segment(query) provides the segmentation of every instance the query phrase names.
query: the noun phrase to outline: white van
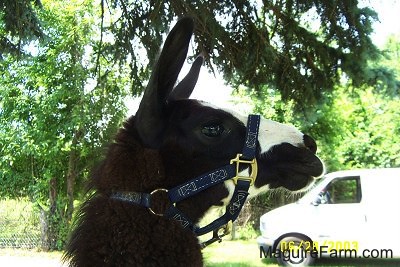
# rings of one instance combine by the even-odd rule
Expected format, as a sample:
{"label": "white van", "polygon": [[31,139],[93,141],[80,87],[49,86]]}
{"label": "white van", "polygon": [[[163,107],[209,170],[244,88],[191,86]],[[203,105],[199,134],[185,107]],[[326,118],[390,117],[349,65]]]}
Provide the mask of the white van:
{"label": "white van", "polygon": [[317,257],[325,256],[333,258],[400,258],[400,168],[390,168],[388,169],[351,170],[331,173],[322,178],[319,183],[298,201],[273,210],[263,215],[260,219],[260,228],[262,236],[258,237],[257,241],[260,247],[260,256],[276,258],[281,265],[311,265]]}

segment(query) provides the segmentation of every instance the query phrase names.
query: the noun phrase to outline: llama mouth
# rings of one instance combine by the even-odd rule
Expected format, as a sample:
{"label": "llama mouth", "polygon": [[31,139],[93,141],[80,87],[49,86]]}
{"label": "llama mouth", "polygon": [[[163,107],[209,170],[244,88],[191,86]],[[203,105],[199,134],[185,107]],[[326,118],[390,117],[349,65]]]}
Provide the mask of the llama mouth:
{"label": "llama mouth", "polygon": [[284,143],[273,147],[268,151],[261,154],[258,160],[258,168],[259,174],[255,184],[256,187],[261,187],[268,184],[270,188],[284,187],[289,190],[294,191],[300,190],[308,187],[313,182],[315,178],[321,176],[324,171],[324,166],[322,162],[313,152],[306,148],[302,148],[296,147],[288,143]]}

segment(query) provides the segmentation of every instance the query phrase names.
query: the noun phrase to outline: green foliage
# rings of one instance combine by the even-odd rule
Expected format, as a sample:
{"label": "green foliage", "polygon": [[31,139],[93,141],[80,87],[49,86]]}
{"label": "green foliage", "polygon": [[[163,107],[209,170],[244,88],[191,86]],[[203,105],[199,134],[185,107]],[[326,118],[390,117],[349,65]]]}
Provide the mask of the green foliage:
{"label": "green foliage", "polygon": [[399,153],[400,149],[399,140],[400,120],[400,103],[398,97],[390,98],[383,95],[379,95],[373,92],[373,88],[366,88],[365,91],[360,91],[355,94],[353,98],[343,98],[338,101],[337,105],[344,109],[344,115],[347,119],[346,130],[343,137],[343,144],[339,152],[342,157],[342,164],[348,168],[396,167],[400,165],[400,157]]}
{"label": "green foliage", "polygon": [[127,75],[124,70],[113,64],[109,64],[107,68],[99,69],[97,65],[105,60],[96,58],[93,47],[98,43],[95,39],[97,27],[94,9],[90,1],[75,1],[63,2],[43,1],[43,8],[38,14],[47,37],[24,48],[26,55],[22,57],[8,53],[0,63],[1,74],[0,85],[0,148],[2,156],[0,163],[0,194],[2,198],[7,197],[13,198],[26,196],[48,215],[48,227],[55,237],[54,248],[62,248],[72,214],[74,194],[83,190],[83,183],[94,163],[99,160],[98,155],[104,144],[110,141],[125,114],[123,99],[129,86]]}
{"label": "green foliage", "polygon": [[[47,22],[49,39],[35,47],[37,55],[24,58],[18,60],[9,54],[1,64],[2,71],[1,90],[1,132],[2,151],[5,157],[2,161],[2,179],[8,179],[2,184],[13,186],[2,191],[14,197],[21,191],[16,188],[23,188],[23,194],[28,194],[34,199],[47,200],[47,191],[45,186],[52,177],[56,177],[62,181],[62,177],[66,175],[69,154],[74,150],[78,150],[82,164],[79,168],[82,172],[97,149],[104,141],[109,139],[110,130],[106,126],[115,126],[115,121],[119,122],[123,114],[124,108],[121,100],[124,95],[123,82],[117,78],[112,77],[112,83],[109,87],[107,81],[113,73],[97,84],[91,78],[93,69],[93,63],[85,62],[85,49],[88,49],[91,41],[87,33],[93,21],[77,21],[90,11],[91,5],[86,5],[86,10],[79,10],[78,6],[74,7],[69,4],[68,8],[52,4],[52,9],[44,10],[41,18]],[[79,143],[73,144],[73,139],[79,136]],[[95,88],[90,88],[90,83],[94,84]]]}
{"label": "green foliage", "polygon": [[[400,139],[399,135],[400,127],[400,104],[398,92],[399,88],[398,82],[386,84],[382,81],[374,86],[366,85],[355,87],[350,79],[336,86],[332,93],[324,93],[324,101],[319,105],[315,106],[314,111],[306,110],[302,112],[293,112],[293,102],[285,103],[281,101],[280,95],[268,88],[263,88],[260,93],[247,95],[244,91],[239,91],[238,95],[242,98],[245,93],[247,98],[254,99],[254,109],[269,118],[283,122],[296,124],[317,140],[320,156],[325,162],[329,171],[341,169],[382,167],[395,167],[400,165]],[[385,48],[386,57],[371,63],[375,68],[391,68],[397,80],[399,73],[400,42],[391,36]]]}
{"label": "green foliage", "polygon": [[38,38],[43,38],[44,36],[41,26],[41,23],[36,13],[36,9],[41,7],[40,0],[2,0],[0,3],[0,61],[3,57],[3,53],[9,53],[16,55],[24,54],[22,47],[25,45]]}
{"label": "green foliage", "polygon": [[257,230],[256,230],[258,227],[255,228],[252,224],[248,223],[238,228],[235,234],[235,240],[255,240],[259,235],[260,237],[260,232]]}
{"label": "green foliage", "polygon": [[267,117],[283,122],[287,122],[300,125],[304,131],[313,136],[317,141],[319,149],[319,155],[325,162],[329,171],[341,169],[382,167],[395,167],[400,165],[400,139],[399,135],[400,125],[400,102],[398,97],[391,97],[376,91],[374,87],[366,87],[355,88],[351,85],[347,84],[342,86],[338,86],[331,95],[326,97],[324,104],[320,105],[313,114],[308,112],[302,113],[293,113],[289,105],[285,108],[282,102],[276,107],[275,96],[262,97],[266,100],[256,102],[258,111],[263,109],[267,111],[271,108],[277,112]]}
{"label": "green foliage", "polygon": [[399,129],[400,125],[399,120],[400,112],[399,97],[400,53],[400,41],[393,36],[389,38],[384,50],[385,56],[376,61],[370,63],[372,69],[391,70],[394,79],[385,80],[377,77],[380,82],[372,86],[363,86],[355,87],[349,82],[337,86],[332,95],[327,97],[324,104],[317,109],[313,122],[309,124],[308,128],[316,139],[320,141],[321,154],[330,170],[358,168],[389,167],[398,167],[400,163]]}
{"label": "green foliage", "polygon": [[[177,17],[192,16],[196,22],[196,37],[194,50],[196,54],[202,52],[206,57],[208,66],[213,70],[214,65],[223,73],[226,80],[236,85],[244,85],[257,91],[266,86],[280,92],[283,100],[293,99],[296,105],[305,108],[321,99],[324,91],[331,91],[340,78],[341,72],[346,73],[357,85],[373,81],[370,77],[371,72],[365,67],[368,60],[376,58],[380,52],[372,43],[369,36],[372,31],[372,24],[377,18],[377,14],[368,7],[360,8],[358,1],[343,0],[334,2],[326,0],[310,1],[190,1],[174,0],[170,1],[144,1],[108,0],[99,2],[101,22],[100,27],[100,40],[95,47],[98,59],[104,58],[111,62],[120,62],[121,66],[130,63],[130,78],[135,82],[131,84],[133,93],[138,94],[144,90],[143,84],[149,78],[148,57],[152,66],[163,37],[172,23]],[[26,17],[35,18],[36,13],[27,0],[18,0]],[[17,27],[12,31],[4,31],[15,36],[25,31]],[[13,6],[4,5],[3,14],[8,15],[13,10]],[[10,29],[11,21],[6,15],[4,24]],[[32,25],[39,25],[39,21],[32,21]],[[26,32],[35,32],[28,28]],[[147,53],[147,57],[143,58],[143,53]],[[99,62],[98,67],[105,66]],[[17,22],[23,21],[17,17]]]}
{"label": "green foliage", "polygon": [[[371,87],[367,85],[355,87],[351,80],[343,79],[342,84],[337,84],[331,93],[323,92],[323,101],[312,109],[300,111],[293,108],[293,102],[283,102],[279,93],[267,87],[263,87],[258,93],[254,91],[249,92],[240,88],[236,91],[237,101],[236,105],[242,103],[252,106],[255,112],[262,114],[267,118],[273,119],[282,122],[294,124],[316,139],[318,146],[318,154],[324,161],[328,172],[345,169],[363,168],[400,167],[400,105],[398,80],[400,72],[400,43],[399,38],[391,37],[384,48],[385,56],[371,63],[371,69],[391,69],[394,79],[389,82],[377,77],[380,82]],[[282,190],[273,190],[249,201],[251,219],[256,220],[263,214],[272,209],[297,200],[301,195]]]}
{"label": "green foliage", "polygon": [[[150,73],[148,68],[156,57],[164,35],[175,18],[184,15],[191,15],[196,21],[194,53],[204,52],[210,68],[215,65],[232,84],[240,85],[237,94],[250,103],[254,102],[255,110],[269,118],[301,127],[317,139],[320,155],[326,162],[329,170],[358,167],[399,166],[399,106],[398,102],[399,44],[396,38],[389,40],[384,57],[373,63],[367,64],[370,59],[378,60],[379,52],[370,41],[371,23],[378,18],[370,8],[358,8],[358,1],[261,1],[140,1],[110,0],[93,3],[88,0],[58,1],[7,0],[0,3],[0,154],[0,198],[28,197],[47,217],[47,226],[54,240],[52,248],[61,248],[72,214],[74,198],[83,190],[83,183],[104,145],[115,131],[124,116],[125,109],[122,101],[129,87],[134,94],[140,94]],[[347,82],[338,83],[343,77]]]}
{"label": "green foliage", "polygon": [[[244,85],[257,91],[266,86],[278,90],[284,100],[293,99],[296,106],[306,107],[321,98],[322,92],[331,90],[340,77],[340,69],[358,83],[365,82],[366,72],[365,66],[368,59],[377,57],[378,51],[369,38],[372,22],[377,19],[376,13],[368,8],[358,8],[358,1],[288,1],[264,1],[260,2],[238,1],[226,1],[220,2],[198,1],[184,2],[180,1],[131,3],[123,0],[109,0],[113,5],[111,12],[123,11],[119,21],[111,24],[118,44],[118,56],[123,51],[127,54],[133,52],[129,40],[135,39],[144,44],[149,56],[153,54],[160,41],[160,35],[175,16],[192,16],[196,21],[196,52],[205,54],[211,68],[213,62],[224,75],[225,79],[236,85]],[[134,58],[138,58],[138,52],[132,54]],[[146,17],[146,24],[142,21]]]}
{"label": "green foliage", "polygon": [[400,93],[400,66],[399,62],[400,58],[400,49],[399,36],[391,35],[387,40],[382,52],[382,56],[377,60],[370,62],[367,75],[368,75],[369,84],[373,85],[375,93],[385,94],[389,96],[398,96]]}

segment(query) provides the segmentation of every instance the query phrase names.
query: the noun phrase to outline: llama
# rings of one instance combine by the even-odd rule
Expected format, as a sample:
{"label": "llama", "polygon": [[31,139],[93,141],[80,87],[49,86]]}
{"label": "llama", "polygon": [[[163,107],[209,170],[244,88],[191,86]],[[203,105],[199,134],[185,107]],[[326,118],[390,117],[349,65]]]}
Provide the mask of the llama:
{"label": "llama", "polygon": [[[248,118],[227,110],[220,109],[204,102],[189,98],[195,86],[203,60],[201,56],[197,57],[185,78],[175,86],[178,75],[186,58],[189,44],[194,28],[192,19],[184,18],[179,20],[167,37],[144,94],[136,115],[129,118],[118,132],[103,161],[93,172],[90,184],[93,192],[81,208],[80,214],[67,246],[65,258],[71,266],[203,266],[200,242],[196,236],[215,229],[238,216],[237,212],[226,220],[218,220],[210,226],[199,228],[197,222],[214,206],[227,206],[234,208],[242,206],[248,194],[252,196],[271,188],[284,187],[290,190],[301,190],[324,172],[322,162],[316,155],[317,146],[314,140],[291,126],[253,116]],[[234,184],[244,186],[244,190],[236,190]],[[186,194],[190,195],[184,198],[175,197],[180,193]],[[241,153],[249,153],[248,160],[242,158]],[[227,177],[240,176],[236,182]],[[240,199],[239,204],[231,199]],[[244,149],[251,146],[250,152]],[[226,177],[231,171],[232,176]]]}

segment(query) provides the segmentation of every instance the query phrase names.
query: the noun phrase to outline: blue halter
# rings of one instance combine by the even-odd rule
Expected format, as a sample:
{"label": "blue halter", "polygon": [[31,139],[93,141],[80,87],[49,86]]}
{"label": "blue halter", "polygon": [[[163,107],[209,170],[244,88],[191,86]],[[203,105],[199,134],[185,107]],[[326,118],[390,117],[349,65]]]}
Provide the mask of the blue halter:
{"label": "blue halter", "polygon": [[[241,154],[237,154],[235,158],[231,159],[229,164],[199,176],[171,189],[166,189],[162,188],[156,189],[150,193],[126,192],[113,192],[110,198],[125,201],[148,208],[151,213],[160,216],[165,216],[179,222],[183,227],[191,230],[198,236],[200,236],[213,231],[213,238],[203,243],[202,248],[216,241],[221,241],[221,237],[226,234],[219,235],[218,231],[227,224],[236,220],[247,198],[250,185],[254,184],[257,174],[257,163],[255,157],[256,153],[260,119],[260,115],[249,115],[247,124],[245,142],[243,149]],[[235,185],[235,189],[231,199],[226,208],[225,214],[204,227],[199,227],[192,223],[190,219],[175,206],[176,203],[194,195],[210,187],[230,179],[232,179]],[[167,194],[169,200],[171,204],[163,213],[156,213],[151,207],[151,200],[154,194]],[[246,164],[251,166],[251,171],[249,176],[239,176],[240,168],[241,164]]]}

